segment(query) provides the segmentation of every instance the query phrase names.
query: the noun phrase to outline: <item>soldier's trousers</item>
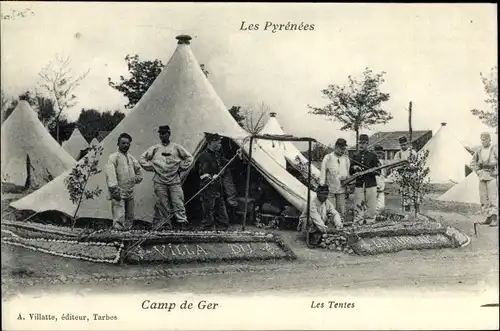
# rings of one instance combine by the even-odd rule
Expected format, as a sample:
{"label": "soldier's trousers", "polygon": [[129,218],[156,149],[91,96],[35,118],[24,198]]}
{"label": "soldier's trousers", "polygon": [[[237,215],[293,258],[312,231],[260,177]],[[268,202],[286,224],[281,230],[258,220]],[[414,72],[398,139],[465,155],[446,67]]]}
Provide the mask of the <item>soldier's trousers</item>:
{"label": "soldier's trousers", "polygon": [[329,193],[328,198],[328,199],[339,213],[344,220],[345,217],[345,212],[346,204],[345,199],[346,193]]}
{"label": "soldier's trousers", "polygon": [[203,221],[202,223],[203,227],[208,228],[220,225],[226,229],[229,225],[229,220],[224,200],[222,196],[218,195],[207,194],[205,195],[201,195],[200,198],[202,204],[203,212]]}
{"label": "soldier's trousers", "polygon": [[230,207],[235,207],[238,205],[237,198],[237,193],[235,185],[233,180],[232,175],[229,169],[227,169],[223,174],[221,178],[222,179],[222,183],[227,202]]}
{"label": "soldier's trousers", "polygon": [[[377,209],[377,187],[363,188],[365,187],[356,187],[354,200],[355,206],[355,213],[354,222],[358,223],[365,219],[369,223],[374,222],[375,220]],[[366,207],[366,214],[365,211],[364,203]]]}
{"label": "soldier's trousers", "polygon": [[497,190],[497,182],[496,177],[492,179],[487,181],[479,181],[479,188],[480,200],[482,211],[485,216],[497,215],[498,211]]}
{"label": "soldier's trousers", "polygon": [[158,183],[154,182],[154,190],[157,200],[154,209],[154,215],[153,226],[163,221],[165,225],[172,226],[171,220],[174,214],[178,223],[187,223],[187,218],[184,203],[184,197],[183,190],[180,184],[168,185]]}
{"label": "soldier's trousers", "polygon": [[113,228],[119,229],[121,230],[130,229],[132,226],[134,218],[134,198],[126,198],[128,199],[122,198],[121,200],[111,199],[112,214],[113,220]]}
{"label": "soldier's trousers", "polygon": [[377,192],[377,212],[380,213],[383,209],[384,211],[385,205],[385,192],[381,191],[383,192]]}

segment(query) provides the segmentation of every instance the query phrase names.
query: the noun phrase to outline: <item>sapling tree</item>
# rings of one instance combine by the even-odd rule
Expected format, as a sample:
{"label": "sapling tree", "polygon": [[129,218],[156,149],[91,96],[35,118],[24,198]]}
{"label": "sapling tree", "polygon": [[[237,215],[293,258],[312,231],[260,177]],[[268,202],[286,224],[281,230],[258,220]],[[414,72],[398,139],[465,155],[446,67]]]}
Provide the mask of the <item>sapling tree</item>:
{"label": "sapling tree", "polygon": [[87,185],[91,177],[100,173],[102,170],[98,169],[99,161],[99,156],[102,156],[103,148],[99,145],[89,146],[89,151],[83,159],[73,168],[71,172],[65,180],[66,187],[70,195],[71,202],[76,205],[76,207],[72,221],[72,229],[74,227],[79,209],[83,201],[96,198],[103,192],[98,186],[94,189],[87,188]]}
{"label": "sapling tree", "polygon": [[395,172],[395,182],[399,185],[402,195],[402,199],[409,202],[414,208],[414,212],[415,220],[420,210],[420,205],[424,196],[430,192],[431,188],[429,174],[430,170],[428,166],[426,166],[426,161],[429,154],[429,150],[423,150],[418,153],[410,156],[408,159],[409,162],[403,166],[396,169]]}

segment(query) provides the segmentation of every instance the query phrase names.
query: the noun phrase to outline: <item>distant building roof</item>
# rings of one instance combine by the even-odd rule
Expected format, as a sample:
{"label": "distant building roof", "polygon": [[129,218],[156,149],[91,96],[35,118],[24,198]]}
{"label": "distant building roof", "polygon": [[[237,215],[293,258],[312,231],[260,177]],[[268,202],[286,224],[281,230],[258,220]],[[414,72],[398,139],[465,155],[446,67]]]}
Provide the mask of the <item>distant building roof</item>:
{"label": "distant building roof", "polygon": [[[409,131],[393,131],[391,132],[377,132],[370,137],[370,143],[369,147],[372,147],[377,144],[382,146],[386,150],[399,150],[400,146],[398,139],[402,136],[409,137]],[[412,131],[412,142],[414,142],[420,138],[424,135],[430,132],[432,136],[432,130],[424,130],[422,131]],[[355,149],[355,146],[352,146],[348,149]]]}

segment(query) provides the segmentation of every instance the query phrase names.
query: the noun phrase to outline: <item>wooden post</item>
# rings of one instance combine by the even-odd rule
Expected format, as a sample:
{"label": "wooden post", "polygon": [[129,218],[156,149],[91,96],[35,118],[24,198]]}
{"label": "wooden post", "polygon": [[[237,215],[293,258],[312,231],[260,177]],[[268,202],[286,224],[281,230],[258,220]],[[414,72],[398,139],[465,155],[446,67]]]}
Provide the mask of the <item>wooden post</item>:
{"label": "wooden post", "polygon": [[242,228],[243,232],[245,229],[247,216],[248,202],[249,189],[250,181],[251,161],[252,156],[253,140],[253,136],[250,137],[249,150],[249,154],[247,162],[248,162],[247,167],[246,185],[245,192],[245,205],[243,219]]}
{"label": "wooden post", "polygon": [[409,139],[409,145],[410,149],[413,149],[412,132],[412,101],[410,101],[409,104]]}

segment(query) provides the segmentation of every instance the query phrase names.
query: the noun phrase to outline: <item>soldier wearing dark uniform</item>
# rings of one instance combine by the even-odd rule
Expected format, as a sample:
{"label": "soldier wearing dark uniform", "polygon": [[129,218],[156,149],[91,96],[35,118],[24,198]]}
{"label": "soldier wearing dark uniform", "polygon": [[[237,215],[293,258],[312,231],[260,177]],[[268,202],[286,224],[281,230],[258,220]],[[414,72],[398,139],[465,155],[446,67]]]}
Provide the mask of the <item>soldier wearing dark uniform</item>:
{"label": "soldier wearing dark uniform", "polygon": [[[365,175],[356,179],[355,186],[355,197],[354,201],[355,205],[354,222],[359,224],[363,223],[363,218],[366,223],[372,223],[375,221],[377,210],[377,182],[376,177],[380,175],[380,171],[376,171]],[[359,138],[359,151],[353,156],[349,171],[350,175],[354,175],[355,173],[379,166],[379,160],[376,154],[368,150],[369,137],[365,134],[361,134]],[[366,205],[366,216],[364,212],[364,202]]]}
{"label": "soldier wearing dark uniform", "polygon": [[221,147],[221,140],[219,135],[206,133],[207,149],[198,157],[198,173],[201,180],[200,189],[209,183],[211,184],[200,193],[200,199],[202,204],[203,214],[203,219],[202,226],[206,229],[212,229],[217,228],[226,230],[229,226],[229,221],[224,199],[222,180],[219,174],[223,166],[219,152]]}

